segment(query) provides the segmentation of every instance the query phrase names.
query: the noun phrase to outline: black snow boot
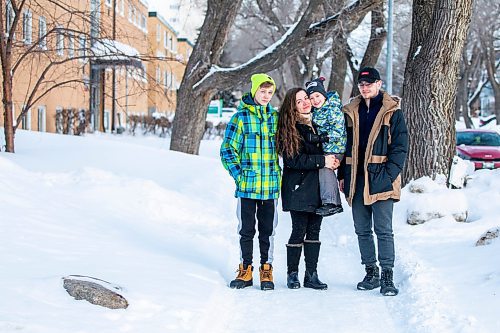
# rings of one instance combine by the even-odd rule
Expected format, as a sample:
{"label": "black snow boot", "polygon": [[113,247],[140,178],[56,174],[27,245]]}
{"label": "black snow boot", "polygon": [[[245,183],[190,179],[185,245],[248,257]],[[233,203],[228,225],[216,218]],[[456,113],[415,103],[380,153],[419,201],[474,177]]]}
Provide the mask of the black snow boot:
{"label": "black snow boot", "polygon": [[342,213],[343,211],[342,205],[337,205],[333,204],[329,203],[331,204],[325,204],[315,210],[315,214],[325,217],[327,217],[335,214]]}
{"label": "black snow boot", "polygon": [[380,281],[381,286],[380,293],[384,295],[385,296],[395,296],[397,295],[399,291],[395,286],[393,282],[393,272],[391,268],[387,268],[382,270],[381,279],[381,283]]}
{"label": "black snow boot", "polygon": [[298,289],[301,287],[300,282],[298,276],[298,271],[294,271],[287,274],[287,287],[290,289]]}
{"label": "black snow boot", "polygon": [[300,282],[298,278],[298,268],[301,254],[302,250],[302,244],[287,244],[287,287],[291,289],[296,289],[300,288]]}
{"label": "black snow boot", "polygon": [[357,289],[360,290],[371,290],[379,287],[380,285],[379,270],[378,266],[374,265],[368,265],[365,267],[366,275],[363,280],[357,284]]}
{"label": "black snow boot", "polygon": [[306,270],[304,278],[304,282],[303,286],[307,288],[311,288],[316,289],[323,290],[327,289],[328,285],[320,281],[317,272],[317,265],[319,256],[320,246],[322,244],[318,241],[307,241],[307,239],[304,243],[304,254],[306,266]]}
{"label": "black snow boot", "polygon": [[306,270],[304,278],[304,287],[306,288],[310,288],[320,290],[325,290],[329,287],[328,286],[327,284],[320,281],[318,275],[316,271],[312,272],[310,272]]}

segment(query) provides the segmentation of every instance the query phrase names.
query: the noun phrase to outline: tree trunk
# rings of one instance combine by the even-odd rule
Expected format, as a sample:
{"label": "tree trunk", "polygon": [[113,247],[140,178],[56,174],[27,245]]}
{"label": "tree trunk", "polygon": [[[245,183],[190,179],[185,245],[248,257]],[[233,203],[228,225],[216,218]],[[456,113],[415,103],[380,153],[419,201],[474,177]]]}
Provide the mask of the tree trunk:
{"label": "tree trunk", "polygon": [[497,52],[494,41],[493,36],[488,36],[483,42],[483,48],[485,49],[484,58],[487,73],[489,81],[493,91],[495,100],[495,108],[496,120],[498,126],[500,123],[500,82],[497,81],[496,74],[498,68],[500,64],[500,60],[497,60]]}
{"label": "tree trunk", "polygon": [[[385,27],[384,6],[384,2],[381,2],[371,13],[371,32],[369,42],[360,65],[359,69],[367,66],[371,67],[375,67],[385,42],[387,34]],[[357,70],[351,74],[353,74],[354,82],[351,93],[351,97],[359,95],[359,90],[356,83],[356,79],[358,74],[358,70]]]}
{"label": "tree trunk", "polygon": [[439,174],[448,175],[449,169],[455,150],[455,128],[454,105],[459,61],[466,37],[472,10],[472,0],[460,0],[456,1],[448,0],[415,0],[413,6],[413,22],[419,22],[412,25],[412,35],[405,73],[405,78],[403,88],[404,99],[403,108],[409,131],[409,152],[403,179],[404,183],[423,176],[429,176],[434,178]]}
{"label": "tree trunk", "polygon": [[5,146],[5,151],[13,153],[15,152],[14,143],[14,135],[15,135],[13,123],[12,104],[13,106],[12,97],[12,77],[10,74],[10,69],[8,69],[7,73],[3,73],[4,82],[3,83],[3,96],[2,100],[4,109],[4,124]]}
{"label": "tree trunk", "polygon": [[[3,81],[2,84],[2,93],[3,91],[2,101],[4,112],[4,124],[5,146],[5,151],[13,153],[15,152],[14,141],[15,130],[13,124],[14,118],[12,112],[13,101],[12,98],[12,62],[11,64],[12,59],[11,44],[7,42],[6,38],[1,38],[0,43],[2,48],[1,52],[2,74]],[[4,33],[2,29],[0,29],[0,33]]]}
{"label": "tree trunk", "polygon": [[499,88],[498,84],[494,90],[495,105],[496,121],[497,125],[500,125],[500,86]]}
{"label": "tree trunk", "polygon": [[213,65],[218,64],[223,47],[227,40],[229,30],[241,5],[242,0],[232,1],[221,1],[209,0],[207,4],[207,12],[197,41],[189,60],[178,92],[176,112],[173,124],[170,149],[191,154],[198,154],[200,142],[205,128],[205,121],[209,102],[216,90],[214,85],[210,87],[200,84],[197,88],[193,87],[209,72]]}
{"label": "tree trunk", "polygon": [[472,69],[467,54],[467,49],[468,48],[464,47],[462,53],[461,61],[459,67],[459,78],[457,84],[457,89],[455,105],[455,120],[460,122],[460,117],[463,116],[466,128],[472,128],[473,126],[470,116],[468,100],[469,98],[470,82]]}
{"label": "tree trunk", "polygon": [[346,55],[345,51],[347,47],[347,39],[343,32],[339,32],[336,39],[336,43],[338,43],[338,47],[334,47],[332,51],[332,62],[329,82],[328,85],[328,91],[335,91],[339,94],[342,100],[343,95],[347,70],[347,62]]}

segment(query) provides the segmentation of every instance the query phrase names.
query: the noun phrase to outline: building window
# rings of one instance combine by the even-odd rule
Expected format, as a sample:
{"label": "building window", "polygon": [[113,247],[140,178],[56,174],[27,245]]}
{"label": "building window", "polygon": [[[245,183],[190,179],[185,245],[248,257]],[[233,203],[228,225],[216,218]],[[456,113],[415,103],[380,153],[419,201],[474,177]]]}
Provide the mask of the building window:
{"label": "building window", "polygon": [[172,51],[173,53],[174,49],[174,42],[173,37],[171,34],[169,37],[169,47],[170,51]]}
{"label": "building window", "polygon": [[68,56],[70,57],[74,57],[74,37],[73,32],[69,32],[68,35]]}
{"label": "building window", "polygon": [[45,106],[39,106],[38,109],[38,131],[43,132],[47,131],[46,130],[46,110]]}
{"label": "building window", "polygon": [[57,29],[56,42],[56,51],[58,55],[63,55],[64,53],[64,36],[62,27],[58,27]]}
{"label": "building window", "polygon": [[99,38],[100,30],[100,10],[101,4],[100,0],[91,0],[90,5],[90,21],[91,25],[90,30],[90,34],[91,38]]}
{"label": "building window", "polygon": [[173,79],[173,74],[171,71],[168,76],[168,80],[167,85],[170,90],[174,90]]}
{"label": "building window", "polygon": [[[31,130],[31,110],[27,110],[23,117],[22,118],[22,125],[21,123],[22,129],[27,130]],[[25,108],[25,106],[23,106],[23,111]]]}
{"label": "building window", "polygon": [[169,87],[168,86],[168,71],[164,71],[166,72],[163,75],[163,84],[165,87],[165,93],[167,93]]}
{"label": "building window", "polygon": [[167,48],[168,48],[168,33],[166,30],[164,33],[164,47]]}
{"label": "building window", "polygon": [[161,40],[161,25],[159,24],[157,24],[156,37],[157,42],[160,42]]}
{"label": "building window", "polygon": [[5,31],[7,35],[9,34],[13,24],[15,14],[10,0],[7,0],[6,5],[6,10],[5,27]]}
{"label": "building window", "polygon": [[105,110],[104,115],[104,128],[105,132],[109,132],[110,128],[110,111]]}
{"label": "building window", "polygon": [[156,73],[156,80],[159,85],[161,82],[161,70],[159,66],[157,66]]}
{"label": "building window", "polygon": [[47,49],[47,37],[46,39],[47,29],[46,21],[45,17],[41,16],[39,18],[39,34],[38,38],[39,38],[38,46],[42,49]]}
{"label": "building window", "polygon": [[86,53],[86,36],[84,35],[80,35],[79,40],[79,53],[80,61],[83,62],[85,61]]}
{"label": "building window", "polygon": [[120,0],[120,12],[121,16],[124,16],[125,11],[124,7],[125,9],[125,5],[124,0]]}
{"label": "building window", "polygon": [[112,0],[105,0],[105,2],[106,6],[111,7],[112,3]]}
{"label": "building window", "polygon": [[145,15],[141,15],[141,28],[145,31],[147,27],[146,26],[146,19]]}
{"label": "building window", "polygon": [[32,43],[32,15],[31,11],[28,10],[23,13],[23,39],[24,43],[28,45]]}

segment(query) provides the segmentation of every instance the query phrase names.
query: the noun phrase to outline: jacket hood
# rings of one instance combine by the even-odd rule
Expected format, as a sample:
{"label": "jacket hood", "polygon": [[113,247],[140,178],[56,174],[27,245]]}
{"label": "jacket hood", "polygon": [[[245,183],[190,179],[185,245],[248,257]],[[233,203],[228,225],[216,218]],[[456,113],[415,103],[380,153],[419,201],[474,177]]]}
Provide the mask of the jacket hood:
{"label": "jacket hood", "polygon": [[255,102],[250,93],[245,93],[242,97],[242,98],[238,107],[239,110],[243,109],[247,109],[251,111],[251,112],[258,113],[257,110],[265,108],[266,109],[266,113],[271,114],[278,111],[272,107],[270,103],[265,107],[260,105]]}

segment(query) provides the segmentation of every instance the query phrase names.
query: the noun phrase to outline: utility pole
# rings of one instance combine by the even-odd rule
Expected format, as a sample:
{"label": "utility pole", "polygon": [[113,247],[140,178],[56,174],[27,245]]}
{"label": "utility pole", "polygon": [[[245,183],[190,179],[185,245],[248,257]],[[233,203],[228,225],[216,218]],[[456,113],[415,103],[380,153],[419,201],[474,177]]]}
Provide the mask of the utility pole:
{"label": "utility pole", "polygon": [[[115,134],[116,128],[115,128],[116,106],[116,69],[114,64],[113,63],[112,72],[112,102],[111,123],[111,132]],[[112,26],[112,35],[113,43],[115,42],[116,38],[116,0],[112,0],[112,11],[113,15],[112,17],[113,21]]]}
{"label": "utility pole", "polygon": [[392,94],[392,88],[393,84],[392,79],[392,69],[393,47],[393,0],[388,0],[388,25],[387,42],[386,65],[386,91],[390,94]]}

